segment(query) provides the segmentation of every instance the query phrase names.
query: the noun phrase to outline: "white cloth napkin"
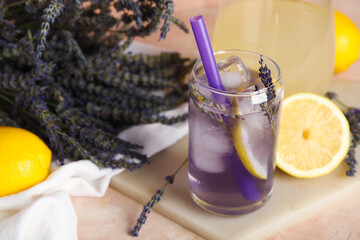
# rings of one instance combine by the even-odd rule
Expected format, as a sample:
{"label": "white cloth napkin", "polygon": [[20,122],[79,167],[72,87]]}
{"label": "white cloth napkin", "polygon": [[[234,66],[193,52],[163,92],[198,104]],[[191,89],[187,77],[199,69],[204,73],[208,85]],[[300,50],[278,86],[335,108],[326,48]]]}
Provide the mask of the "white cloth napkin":
{"label": "white cloth napkin", "polygon": [[[70,200],[70,196],[88,196],[99,197],[103,196],[109,186],[110,178],[124,170],[122,169],[113,170],[109,169],[100,169],[88,160],[75,161],[54,169],[46,180],[25,191],[12,195],[4,197],[0,197],[0,240],[77,240],[77,217]],[[126,140],[139,144],[143,146],[142,153],[151,156],[171,145],[186,135],[188,130],[187,121],[170,126],[157,123],[151,124],[146,124],[132,127],[120,133],[119,137]],[[181,114],[187,111],[187,105],[185,104],[176,109],[165,113],[165,115],[174,115]]]}

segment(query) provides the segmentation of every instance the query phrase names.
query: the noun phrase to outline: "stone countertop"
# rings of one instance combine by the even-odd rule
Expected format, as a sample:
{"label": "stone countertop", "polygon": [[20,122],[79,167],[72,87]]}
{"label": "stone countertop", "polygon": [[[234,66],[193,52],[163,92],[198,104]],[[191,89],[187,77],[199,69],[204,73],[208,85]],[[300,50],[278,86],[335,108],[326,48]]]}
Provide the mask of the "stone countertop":
{"label": "stone countertop", "polygon": [[[78,217],[78,240],[135,239],[129,233],[134,225],[142,209],[143,205],[110,187],[104,196],[100,198],[80,197],[72,197],[72,202]],[[272,236],[267,240],[280,240],[284,239],[299,240],[312,239],[325,240],[339,240],[346,239],[353,240],[360,239],[360,231],[359,227],[360,217],[360,188],[348,198],[342,200],[319,212],[315,212],[310,218]],[[140,233],[139,240],[163,239],[180,239],[185,240],[204,239],[189,231],[176,223],[157,213],[154,209]],[[175,16],[185,21],[191,17],[200,14],[204,15],[208,26],[213,26],[215,20],[217,0],[201,0],[197,1],[181,0],[175,0]],[[139,39],[139,41],[178,51],[188,55],[197,51],[191,34],[185,35],[173,25],[165,41],[157,42],[158,37],[157,33],[145,39]],[[346,84],[360,93],[360,59],[346,71],[334,76],[332,85]],[[360,2],[356,0],[334,0],[334,7],[344,12],[360,27]],[[351,96],[345,96],[344,102],[351,103]],[[210,36],[213,29],[208,27]],[[191,4],[192,9],[187,8]]]}

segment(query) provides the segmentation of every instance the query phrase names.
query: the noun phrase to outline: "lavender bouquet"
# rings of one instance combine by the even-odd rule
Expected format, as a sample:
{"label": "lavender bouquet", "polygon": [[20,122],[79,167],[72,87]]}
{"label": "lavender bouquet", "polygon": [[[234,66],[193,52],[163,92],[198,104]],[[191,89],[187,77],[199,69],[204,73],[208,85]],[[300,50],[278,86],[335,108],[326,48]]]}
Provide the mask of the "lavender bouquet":
{"label": "lavender bouquet", "polygon": [[[185,120],[187,115],[170,118],[159,115],[162,111],[174,108],[186,100],[187,86],[183,83],[184,75],[189,69],[190,64],[177,53],[162,53],[158,55],[133,54],[125,51],[136,37],[146,37],[160,28],[160,40],[165,38],[171,23],[188,32],[184,24],[173,16],[174,5],[173,1],[163,0],[120,0],[116,1],[78,0],[0,0],[0,125],[17,126],[30,130],[42,138],[50,147],[55,157],[62,165],[65,159],[89,159],[100,167],[135,169],[148,161],[147,156],[137,153],[139,146],[116,138],[119,131],[135,124],[158,122],[170,124]],[[152,93],[157,90],[163,90],[165,96],[159,96]],[[121,153],[121,159],[114,158],[116,153]]]}

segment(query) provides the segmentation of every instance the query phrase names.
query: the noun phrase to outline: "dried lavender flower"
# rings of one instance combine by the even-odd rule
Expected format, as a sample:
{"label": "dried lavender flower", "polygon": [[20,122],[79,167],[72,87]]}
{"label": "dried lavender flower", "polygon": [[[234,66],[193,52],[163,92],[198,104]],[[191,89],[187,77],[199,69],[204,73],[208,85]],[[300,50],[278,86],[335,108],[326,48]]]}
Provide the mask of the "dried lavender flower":
{"label": "dried lavender flower", "polygon": [[138,236],[142,226],[143,225],[145,224],[149,214],[150,214],[156,203],[160,201],[164,193],[164,191],[168,184],[173,184],[176,175],[188,161],[188,158],[186,158],[173,174],[165,177],[166,182],[162,187],[158,189],[151,199],[144,207],[138,219],[137,218],[137,222],[131,231],[131,235],[136,237]]}
{"label": "dried lavender flower", "polygon": [[50,29],[50,25],[54,23],[56,18],[59,16],[64,8],[64,4],[59,0],[52,0],[48,7],[44,9],[44,14],[42,17],[43,22],[41,24],[41,29],[39,35],[39,43],[36,50],[37,54],[37,57],[40,58],[43,50],[44,51],[45,50],[46,38],[48,34]]}
{"label": "dried lavender flower", "polygon": [[63,34],[65,38],[68,45],[69,51],[74,53],[76,56],[77,57],[81,60],[84,65],[86,65],[87,62],[85,57],[82,51],[77,42],[73,37],[72,33],[70,31],[64,30],[61,33]]}
{"label": "dried lavender flower", "polygon": [[336,99],[338,96],[336,93],[332,92],[326,92],[325,96],[331,100]]}
{"label": "dried lavender flower", "polygon": [[268,101],[270,101],[276,97],[276,92],[275,92],[270,70],[266,64],[264,64],[263,56],[261,54],[259,62],[260,66],[259,71],[259,76],[261,79],[261,80],[265,87],[269,89],[269,90],[267,93],[268,97]]}
{"label": "dried lavender flower", "polygon": [[141,27],[142,23],[141,22],[142,17],[142,13],[139,8],[139,6],[135,1],[131,0],[120,0],[114,4],[115,8],[118,10],[126,9],[133,12],[134,14],[134,16],[133,17],[136,23],[137,27]]}
{"label": "dried lavender flower", "polygon": [[164,4],[166,8],[166,9],[165,13],[163,17],[164,21],[164,23],[160,30],[161,32],[161,36],[160,34],[159,42],[161,39],[165,39],[165,37],[168,31],[170,31],[170,23],[172,20],[172,16],[174,9],[174,3],[170,1],[163,1],[165,2]]}
{"label": "dried lavender flower", "polygon": [[137,224],[136,224],[131,232],[132,235],[134,236],[138,236],[140,230],[143,224],[145,224],[149,214],[150,214],[155,204],[160,201],[162,196],[163,196],[164,190],[163,186],[162,188],[158,189],[149,202],[145,205],[141,214],[137,221]]}
{"label": "dried lavender flower", "polygon": [[356,147],[360,144],[360,109],[356,108],[352,108],[346,105],[345,103],[338,99],[338,95],[332,92],[328,92],[324,95],[330,99],[340,107],[344,113],[346,117],[350,127],[351,137],[352,138],[350,146],[346,158],[345,156],[345,161],[347,164],[349,168],[346,172],[346,175],[351,177],[355,176],[356,170],[357,161],[355,158],[355,151]]}
{"label": "dried lavender flower", "polygon": [[[271,75],[271,71],[270,70],[266,64],[264,64],[263,56],[261,54],[259,62],[260,66],[259,71],[259,76],[263,84],[268,90],[267,93],[266,91],[268,101],[260,104],[268,119],[269,123],[272,127],[273,131],[275,131],[275,118],[276,118],[279,107],[279,105],[274,103],[276,96],[276,91],[275,91]],[[259,90],[258,86],[255,86],[255,90],[257,91]],[[276,137],[276,135],[274,132],[274,137]]]}

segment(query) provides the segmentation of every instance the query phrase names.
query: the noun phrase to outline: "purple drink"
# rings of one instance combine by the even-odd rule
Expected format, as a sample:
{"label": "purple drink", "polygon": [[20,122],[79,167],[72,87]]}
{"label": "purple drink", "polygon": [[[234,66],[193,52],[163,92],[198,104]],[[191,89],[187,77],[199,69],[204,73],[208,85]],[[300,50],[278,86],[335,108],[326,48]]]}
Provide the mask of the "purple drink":
{"label": "purple drink", "polygon": [[[281,83],[280,71],[275,62],[268,58],[264,58],[268,68],[272,71],[273,79],[273,88],[266,88],[262,83],[258,73],[260,55],[251,52],[231,50],[216,53],[216,57],[225,91],[216,90],[207,85],[207,80],[200,61],[196,62],[189,81],[189,183],[192,196],[196,203],[206,210],[217,214],[229,216],[247,213],[259,208],[269,199],[272,191],[277,133],[279,124],[280,105],[283,94],[283,89]],[[249,68],[245,68],[244,63]]]}

